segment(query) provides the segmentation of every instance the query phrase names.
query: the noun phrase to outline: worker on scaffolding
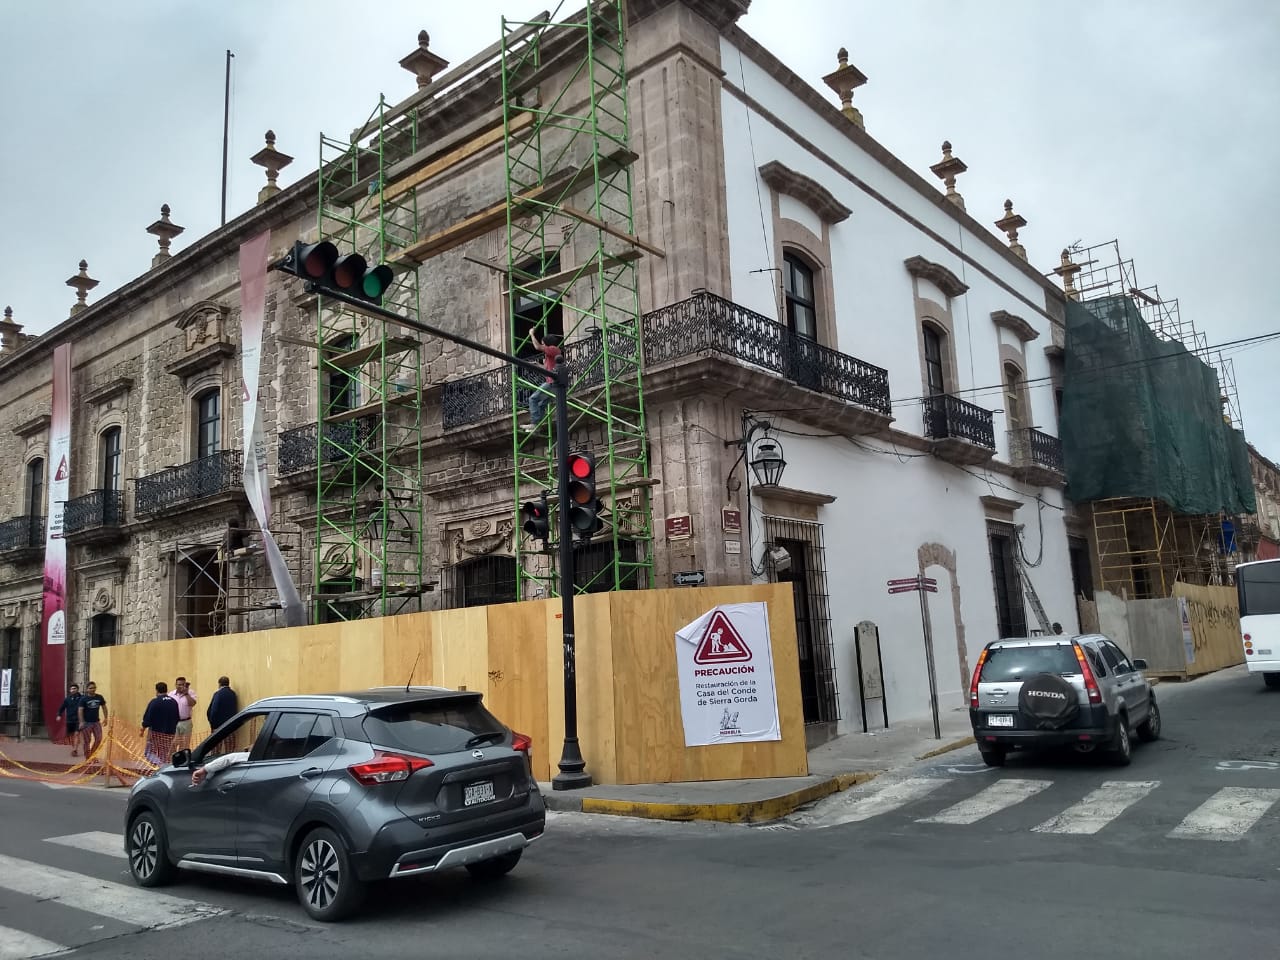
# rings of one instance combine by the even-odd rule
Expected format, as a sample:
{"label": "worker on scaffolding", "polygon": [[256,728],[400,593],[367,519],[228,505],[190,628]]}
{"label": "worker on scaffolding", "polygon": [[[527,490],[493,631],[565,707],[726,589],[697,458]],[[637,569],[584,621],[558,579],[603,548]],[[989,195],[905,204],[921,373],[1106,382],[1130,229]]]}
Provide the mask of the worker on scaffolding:
{"label": "worker on scaffolding", "polygon": [[529,337],[534,347],[542,353],[544,366],[548,373],[543,384],[536,386],[530,395],[529,403],[530,425],[526,428],[527,432],[533,432],[537,430],[553,398],[553,394],[549,386],[554,382],[554,372],[562,356],[559,334],[547,333],[544,339],[540,338],[536,325],[530,329]]}

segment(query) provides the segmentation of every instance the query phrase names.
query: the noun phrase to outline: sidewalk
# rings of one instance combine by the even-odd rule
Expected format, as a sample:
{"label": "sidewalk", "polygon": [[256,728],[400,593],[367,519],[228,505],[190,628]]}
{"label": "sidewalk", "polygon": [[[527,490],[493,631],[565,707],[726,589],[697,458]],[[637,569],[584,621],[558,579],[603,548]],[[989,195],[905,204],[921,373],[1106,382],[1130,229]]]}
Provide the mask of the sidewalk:
{"label": "sidewalk", "polygon": [[[69,745],[57,743],[41,738],[29,738],[22,741],[0,736],[0,782],[7,777],[63,784],[105,785],[106,781],[102,771],[102,762],[107,758],[107,744],[103,745],[94,759],[87,765],[84,756],[71,757]],[[113,771],[126,777],[135,777],[150,769],[118,752],[112,763]],[[123,783],[119,776],[112,776],[112,785],[119,786]]]}
{"label": "sidewalk", "polygon": [[973,743],[967,708],[959,708],[944,712],[940,718],[941,738],[935,740],[930,717],[894,725],[890,730],[847,734],[809,752],[809,777],[686,782],[680,783],[597,786],[577,791],[554,791],[550,783],[540,784],[549,810],[608,814],[681,821],[708,820],[737,823],[754,823],[779,819],[803,805],[875,778],[881,773]]}

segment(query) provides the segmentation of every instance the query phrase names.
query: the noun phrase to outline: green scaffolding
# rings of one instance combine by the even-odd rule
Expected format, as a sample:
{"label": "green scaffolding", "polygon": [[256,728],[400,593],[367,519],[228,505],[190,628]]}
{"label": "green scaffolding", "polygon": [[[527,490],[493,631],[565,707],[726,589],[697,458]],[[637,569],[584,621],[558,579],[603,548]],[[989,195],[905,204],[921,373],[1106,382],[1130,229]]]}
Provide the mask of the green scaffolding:
{"label": "green scaffolding", "polygon": [[[320,297],[317,306],[317,459],[315,541],[313,587],[317,622],[389,615],[420,608],[424,588],[422,470],[422,390],[419,340],[387,321],[357,313],[342,303]],[[332,241],[341,253],[358,252],[373,266],[420,238],[416,190],[388,191],[387,174],[392,165],[418,150],[416,117],[404,117],[392,125],[390,107],[382,97],[367,122],[348,139],[320,136],[318,237]],[[417,270],[400,273],[382,303],[387,309],[416,320],[420,309]]]}
{"label": "green scaffolding", "polygon": [[[652,580],[652,536],[647,447],[641,379],[642,359],[637,262],[645,246],[635,233],[625,57],[625,3],[596,2],[566,21],[504,22],[501,58],[507,200],[507,296],[512,348],[519,355],[540,358],[529,329],[562,332],[562,362],[569,368],[570,450],[594,453],[607,526],[591,543],[577,546],[578,592],[648,588]],[[537,424],[529,423],[529,395],[540,387],[518,372],[511,378],[516,529],[520,529],[519,505],[546,492],[553,505],[551,530],[556,532],[553,413]],[[517,538],[518,596],[557,595],[560,588],[550,557],[535,540]]]}

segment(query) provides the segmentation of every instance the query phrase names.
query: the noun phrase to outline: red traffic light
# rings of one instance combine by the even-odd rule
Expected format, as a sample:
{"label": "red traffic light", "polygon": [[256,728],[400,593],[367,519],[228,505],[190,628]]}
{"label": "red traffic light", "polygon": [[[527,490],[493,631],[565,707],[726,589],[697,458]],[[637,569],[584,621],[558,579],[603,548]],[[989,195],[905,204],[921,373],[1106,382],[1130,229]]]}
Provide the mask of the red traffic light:
{"label": "red traffic light", "polygon": [[527,536],[545,541],[550,538],[550,518],[545,491],[539,501],[529,501],[524,503],[521,508],[521,514],[523,518],[522,529]]}
{"label": "red traffic light", "polygon": [[600,515],[604,507],[596,492],[596,464],[594,455],[589,453],[570,453],[567,462],[569,476],[568,493],[571,504],[569,511],[570,524],[577,536],[588,540],[604,526]]}
{"label": "red traffic light", "polygon": [[295,257],[298,270],[300,275],[313,279],[322,279],[339,259],[339,253],[335,245],[328,241],[321,241],[314,244],[307,245],[299,244],[295,249]]}
{"label": "red traffic light", "polygon": [[394,282],[394,271],[388,264],[380,264],[370,267],[364,256],[354,252],[343,255],[332,242],[326,240],[311,244],[297,242],[289,255],[272,267],[309,281],[309,291],[327,295],[338,293],[350,298],[380,305],[384,294]]}
{"label": "red traffic light", "polygon": [[570,476],[575,478],[582,479],[588,478],[594,472],[594,457],[589,454],[570,454],[568,463]]}

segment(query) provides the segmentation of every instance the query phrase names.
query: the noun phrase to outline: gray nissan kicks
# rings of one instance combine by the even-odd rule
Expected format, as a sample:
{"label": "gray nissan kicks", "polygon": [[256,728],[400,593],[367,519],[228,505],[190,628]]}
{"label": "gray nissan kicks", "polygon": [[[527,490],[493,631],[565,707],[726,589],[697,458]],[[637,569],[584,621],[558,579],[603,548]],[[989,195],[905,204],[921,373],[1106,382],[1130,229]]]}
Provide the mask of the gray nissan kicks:
{"label": "gray nissan kicks", "polygon": [[[545,807],[530,766],[531,739],[508,729],[483,706],[480,693],[429,687],[375,689],[359,693],[275,697],[258,701],[222,726],[194,750],[175,753],[172,763],[134,785],[126,811],[125,848],[132,876],[141,886],[158,886],[172,879],[176,868],[293,885],[303,907],[315,920],[336,921],[356,910],[370,881],[417,875],[461,865],[480,880],[500,877],[516,867],[524,848],[544,831]],[[233,752],[232,763],[206,773],[193,785],[193,773]]]}
{"label": "gray nissan kicks", "polygon": [[989,643],[979,657],[970,686],[970,715],[974,736],[984,761],[991,766],[1003,766],[1008,750],[1069,746],[1082,754],[1105,749],[1120,766],[1130,763],[1133,731],[1145,742],[1159,738],[1162,721],[1154,690],[1140,672],[1148,667],[1143,659],[1130,660],[1110,639],[1100,635],[1069,637],[1056,635],[1023,639],[1007,639]]}

